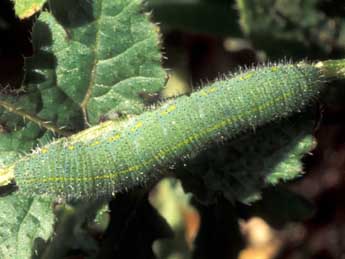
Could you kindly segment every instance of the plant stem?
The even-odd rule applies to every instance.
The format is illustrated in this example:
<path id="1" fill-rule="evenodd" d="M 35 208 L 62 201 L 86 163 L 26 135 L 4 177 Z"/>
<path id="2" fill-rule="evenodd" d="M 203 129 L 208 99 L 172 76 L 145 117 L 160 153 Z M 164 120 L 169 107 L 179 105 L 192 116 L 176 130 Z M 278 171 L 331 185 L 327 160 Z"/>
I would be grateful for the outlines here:
<path id="1" fill-rule="evenodd" d="M 54 124 L 52 122 L 46 121 L 36 116 L 24 111 L 10 103 L 6 101 L 2 100 L 0 100 L 0 107 L 1 107 L 10 112 L 16 114 L 20 116 L 24 119 L 31 121 L 39 126 L 59 135 L 66 136 L 72 135 L 71 134 L 71 132 L 66 131 L 59 128 Z"/>

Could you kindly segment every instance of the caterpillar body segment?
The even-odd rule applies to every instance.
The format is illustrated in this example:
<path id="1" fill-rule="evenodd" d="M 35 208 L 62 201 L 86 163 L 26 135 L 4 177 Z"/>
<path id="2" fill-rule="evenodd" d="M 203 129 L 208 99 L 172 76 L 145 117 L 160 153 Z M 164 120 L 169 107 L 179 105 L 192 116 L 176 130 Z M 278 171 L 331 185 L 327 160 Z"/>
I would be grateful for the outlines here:
<path id="1" fill-rule="evenodd" d="M 67 198 L 79 198 L 108 197 L 131 186 L 141 184 L 156 178 L 161 174 L 160 169 L 193 152 L 198 152 L 206 148 L 213 141 L 221 138 L 230 139 L 243 132 L 280 118 L 286 117 L 301 110 L 319 96 L 324 80 L 322 74 L 318 68 L 313 65 L 300 63 L 298 64 L 281 64 L 253 69 L 213 83 L 193 93 L 189 96 L 182 96 L 168 102 L 154 110 L 148 111 L 134 118 L 120 123 L 107 122 L 81 132 L 69 138 L 63 138 L 43 147 L 12 165 L 9 173 L 13 174 L 21 192 L 27 194 L 37 194 L 59 196 Z M 0 170 L 0 175 L 4 172 L 9 168 Z"/>

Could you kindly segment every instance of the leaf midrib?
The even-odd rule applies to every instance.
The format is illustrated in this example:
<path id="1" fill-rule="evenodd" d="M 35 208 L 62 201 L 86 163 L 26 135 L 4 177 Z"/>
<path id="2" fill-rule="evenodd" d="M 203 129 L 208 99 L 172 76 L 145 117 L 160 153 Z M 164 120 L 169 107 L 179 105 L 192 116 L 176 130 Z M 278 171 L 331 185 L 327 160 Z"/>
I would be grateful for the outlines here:
<path id="1" fill-rule="evenodd" d="M 99 7 L 100 13 L 95 22 L 96 31 L 94 48 L 92 48 L 93 58 L 93 63 L 91 69 L 90 78 L 84 98 L 80 104 L 83 114 L 84 123 L 88 125 L 87 110 L 87 106 L 92 94 L 93 87 L 95 82 L 96 74 L 96 70 L 98 62 L 98 56 L 97 51 L 99 48 L 99 42 L 100 22 L 101 16 L 103 9 L 103 0 L 99 0 Z"/>

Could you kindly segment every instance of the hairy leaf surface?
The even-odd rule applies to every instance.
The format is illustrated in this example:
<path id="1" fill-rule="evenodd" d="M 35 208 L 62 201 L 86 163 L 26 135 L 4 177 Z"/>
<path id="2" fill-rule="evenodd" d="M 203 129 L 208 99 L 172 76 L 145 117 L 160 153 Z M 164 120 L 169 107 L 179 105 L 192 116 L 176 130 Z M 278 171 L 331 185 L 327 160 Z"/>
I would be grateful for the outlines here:
<path id="1" fill-rule="evenodd" d="M 52 1 L 51 6 L 56 19 L 48 14 L 43 15 L 41 19 L 54 33 L 52 37 L 52 45 L 48 48 L 48 52 L 54 53 L 56 58 L 56 86 L 64 92 L 75 103 L 80 106 L 84 113 L 85 119 L 92 124 L 97 124 L 102 116 L 108 112 L 119 113 L 141 113 L 144 108 L 143 94 L 149 94 L 159 91 L 164 84 L 165 73 L 160 66 L 160 55 L 156 33 L 157 29 L 150 23 L 145 15 L 140 15 L 141 7 L 138 1 L 94 1 L 87 6 L 87 4 L 73 4 L 68 1 Z"/>
<path id="2" fill-rule="evenodd" d="M 185 182 L 185 188 L 193 192 L 202 200 L 213 200 L 218 193 L 222 193 L 226 198 L 232 201 L 237 200 L 247 203 L 258 199 L 262 188 L 273 185 L 300 177 L 303 173 L 303 167 L 301 158 L 314 147 L 315 143 L 312 136 L 312 122 L 303 116 L 295 116 L 277 123 L 270 124 L 231 142 L 221 148 L 215 147 L 200 155 L 193 159 L 190 165 L 186 167 L 179 167 L 180 175 Z M 191 181 L 184 179 L 188 177 L 196 178 Z"/>
<path id="3" fill-rule="evenodd" d="M 42 198 L 31 198 L 27 199 L 19 198 L 15 195 L 12 195 L 0 200 L 0 258 L 5 259 L 18 259 L 31 258 L 36 252 L 35 242 L 47 241 L 53 231 L 54 216 L 52 210 L 51 200 Z"/>

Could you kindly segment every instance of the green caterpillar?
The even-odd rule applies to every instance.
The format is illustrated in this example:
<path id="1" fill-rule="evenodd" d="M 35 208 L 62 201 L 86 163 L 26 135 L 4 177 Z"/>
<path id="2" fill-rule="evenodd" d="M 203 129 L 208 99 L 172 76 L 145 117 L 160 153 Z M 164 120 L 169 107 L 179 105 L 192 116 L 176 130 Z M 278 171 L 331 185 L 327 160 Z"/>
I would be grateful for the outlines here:
<path id="1" fill-rule="evenodd" d="M 231 139 L 240 133 L 257 127 L 271 121 L 288 116 L 301 110 L 319 95 L 323 85 L 328 63 L 324 62 L 317 65 L 303 63 L 295 64 L 282 64 L 267 66 L 240 73 L 231 78 L 218 81 L 193 93 L 189 96 L 184 96 L 171 100 L 154 110 L 148 111 L 136 117 L 120 122 L 106 122 L 81 132 L 68 138 L 62 138 L 33 152 L 10 166 L 0 170 L 0 185 L 4 185 L 14 178 L 22 193 L 59 196 L 69 199 L 78 198 L 108 197 L 132 186 L 145 183 L 160 176 L 163 168 L 191 153 L 203 150 L 213 141 L 219 139 Z"/>

